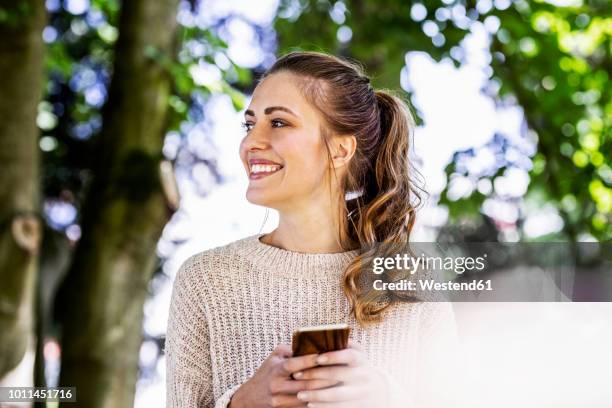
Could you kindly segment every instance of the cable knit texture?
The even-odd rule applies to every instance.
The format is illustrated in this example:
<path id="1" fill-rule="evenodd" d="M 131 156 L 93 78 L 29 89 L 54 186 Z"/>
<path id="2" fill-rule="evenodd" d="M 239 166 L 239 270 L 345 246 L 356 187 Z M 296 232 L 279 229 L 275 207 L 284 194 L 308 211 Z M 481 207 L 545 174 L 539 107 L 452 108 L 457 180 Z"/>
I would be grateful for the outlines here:
<path id="1" fill-rule="evenodd" d="M 349 313 L 349 306 L 340 284 L 345 267 L 357 255 L 357 251 L 328 254 L 301 253 L 282 249 L 263 243 L 258 239 L 264 234 L 257 234 L 234 242 L 193 255 L 182 264 L 174 281 L 165 347 L 167 367 L 167 408 L 227 407 L 234 392 L 255 373 L 261 364 L 279 343 L 290 344 L 292 333 L 297 327 L 346 322 L 351 326 L 351 339 L 361 345 L 372 365 L 381 369 L 388 380 L 389 387 L 385 391 L 392 398 L 405 401 L 397 406 L 453 406 L 449 389 L 454 383 L 454 354 L 457 337 L 452 305 L 446 302 L 398 303 L 386 310 L 382 323 L 361 327 Z"/>

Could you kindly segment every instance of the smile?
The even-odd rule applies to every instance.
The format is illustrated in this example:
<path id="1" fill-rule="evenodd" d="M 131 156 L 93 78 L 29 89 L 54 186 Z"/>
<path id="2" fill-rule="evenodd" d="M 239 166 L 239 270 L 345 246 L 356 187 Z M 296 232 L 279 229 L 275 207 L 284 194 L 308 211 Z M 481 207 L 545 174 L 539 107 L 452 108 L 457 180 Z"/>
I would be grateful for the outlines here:
<path id="1" fill-rule="evenodd" d="M 263 178 L 273 174 L 277 172 L 284 167 L 279 165 L 274 165 L 252 164 L 250 170 L 249 179 L 254 180 Z"/>

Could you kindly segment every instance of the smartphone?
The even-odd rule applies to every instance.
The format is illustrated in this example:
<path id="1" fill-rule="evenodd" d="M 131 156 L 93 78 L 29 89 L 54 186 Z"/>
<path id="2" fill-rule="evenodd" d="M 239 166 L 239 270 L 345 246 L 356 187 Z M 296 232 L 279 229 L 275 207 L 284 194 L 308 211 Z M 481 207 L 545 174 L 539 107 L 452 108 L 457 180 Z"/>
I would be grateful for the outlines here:
<path id="1" fill-rule="evenodd" d="M 350 327 L 344 323 L 339 324 L 332 324 L 297 328 L 294 332 L 292 338 L 292 347 L 293 357 L 311 354 L 318 354 L 330 351 L 334 351 L 344 349 L 348 347 L 348 342 L 350 331 Z"/>

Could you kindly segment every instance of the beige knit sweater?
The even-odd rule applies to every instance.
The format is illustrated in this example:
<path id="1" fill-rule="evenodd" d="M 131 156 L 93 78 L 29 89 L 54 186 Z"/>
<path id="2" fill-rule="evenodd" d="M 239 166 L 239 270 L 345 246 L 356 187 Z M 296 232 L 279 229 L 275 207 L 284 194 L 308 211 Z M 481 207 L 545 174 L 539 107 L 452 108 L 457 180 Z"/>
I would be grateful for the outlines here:
<path id="1" fill-rule="evenodd" d="M 360 327 L 349 313 L 348 303 L 341 289 L 341 273 L 358 251 L 329 254 L 314 254 L 289 251 L 262 243 L 259 239 L 263 234 L 258 234 L 193 255 L 182 264 L 174 282 L 165 346 L 167 367 L 167 408 L 226 407 L 237 388 L 251 377 L 266 358 L 279 343 L 290 344 L 293 330 L 302 326 L 346 322 L 352 327 L 351 338 L 362 346 L 372 365 L 383 369 L 389 379 L 389 388 L 382 391 L 406 401 L 405 406 L 454 406 L 452 392 L 447 388 L 453 385 L 456 330 L 451 303 L 433 302 L 414 304 L 397 304 L 388 309 L 382 322 L 365 328 Z"/>

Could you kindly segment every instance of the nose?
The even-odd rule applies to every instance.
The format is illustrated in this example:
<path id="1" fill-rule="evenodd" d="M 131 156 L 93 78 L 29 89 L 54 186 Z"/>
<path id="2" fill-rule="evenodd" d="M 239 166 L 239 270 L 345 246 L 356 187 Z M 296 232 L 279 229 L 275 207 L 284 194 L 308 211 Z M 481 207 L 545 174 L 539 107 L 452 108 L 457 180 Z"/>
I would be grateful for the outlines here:
<path id="1" fill-rule="evenodd" d="M 242 146 L 245 151 L 260 150 L 264 150 L 269 147 L 269 138 L 266 132 L 260 126 L 254 125 L 251 130 L 247 133 L 243 139 Z"/>

